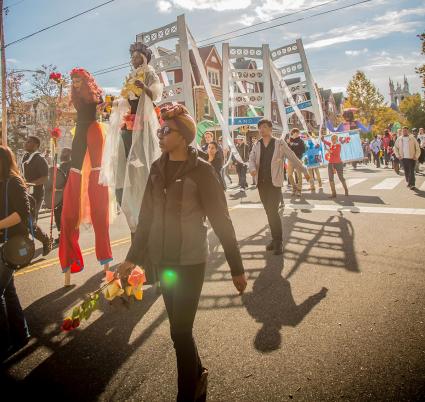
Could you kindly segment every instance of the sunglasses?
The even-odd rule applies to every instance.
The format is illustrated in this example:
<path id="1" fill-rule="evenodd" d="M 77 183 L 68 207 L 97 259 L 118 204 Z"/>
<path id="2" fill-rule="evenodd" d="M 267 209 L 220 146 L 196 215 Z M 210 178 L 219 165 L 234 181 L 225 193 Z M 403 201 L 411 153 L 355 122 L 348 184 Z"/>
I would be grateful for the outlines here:
<path id="1" fill-rule="evenodd" d="M 169 135 L 173 130 L 168 126 L 164 126 L 157 130 L 157 136 L 160 140 L 161 139 Z"/>

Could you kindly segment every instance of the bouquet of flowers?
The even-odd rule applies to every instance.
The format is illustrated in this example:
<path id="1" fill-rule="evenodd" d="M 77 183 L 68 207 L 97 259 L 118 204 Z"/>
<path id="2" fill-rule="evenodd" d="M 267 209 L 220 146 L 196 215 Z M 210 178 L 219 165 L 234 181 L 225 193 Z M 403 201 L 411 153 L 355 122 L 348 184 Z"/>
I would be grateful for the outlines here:
<path id="1" fill-rule="evenodd" d="M 114 272 L 107 271 L 105 284 L 95 291 L 89 294 L 84 298 L 83 302 L 73 307 L 68 315 L 64 320 L 61 327 L 63 331 L 67 332 L 76 328 L 79 326 L 82 320 L 88 320 L 93 312 L 97 309 L 99 305 L 100 296 L 102 293 L 106 300 L 111 301 L 117 297 L 125 297 L 129 298 L 133 297 L 137 300 L 142 300 L 143 296 L 143 285 L 146 281 L 145 272 L 139 267 L 135 267 L 127 278 L 118 278 Z M 123 282 L 128 282 L 124 287 Z"/>

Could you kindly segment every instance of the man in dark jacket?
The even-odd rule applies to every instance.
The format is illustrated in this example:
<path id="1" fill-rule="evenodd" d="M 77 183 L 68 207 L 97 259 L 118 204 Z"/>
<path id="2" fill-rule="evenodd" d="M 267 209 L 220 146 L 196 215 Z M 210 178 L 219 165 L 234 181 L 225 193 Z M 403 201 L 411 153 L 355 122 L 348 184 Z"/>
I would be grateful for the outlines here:
<path id="1" fill-rule="evenodd" d="M 246 289 L 246 278 L 234 230 L 229 214 L 223 189 L 211 165 L 198 157 L 196 150 L 188 146 L 194 139 L 196 132 L 196 125 L 184 106 L 179 105 L 160 111 L 163 124 L 158 134 L 163 155 L 153 163 L 144 195 L 135 236 L 125 262 L 119 266 L 119 276 L 124 279 L 135 265 L 144 266 L 148 282 L 153 282 L 157 273 L 160 279 L 162 292 L 170 323 L 171 335 L 176 353 L 178 378 L 178 401 L 205 400 L 208 371 L 202 366 L 192 334 L 192 330 L 203 282 L 208 251 L 206 217 L 208 218 L 223 247 L 225 255 L 230 267 L 235 288 L 241 293 Z"/>
<path id="2" fill-rule="evenodd" d="M 48 165 L 46 161 L 39 151 L 40 143 L 40 139 L 35 136 L 29 136 L 25 144 L 25 152 L 21 165 L 22 173 L 26 181 L 30 186 L 30 192 L 35 203 L 33 206 L 32 210 L 34 222 L 37 223 L 39 213 L 44 197 L 44 186 L 47 182 L 48 178 Z M 38 224 L 35 227 L 35 238 L 43 244 L 43 255 L 47 255 L 51 250 L 51 245 L 50 240 L 47 234 L 45 234 Z"/>
<path id="3" fill-rule="evenodd" d="M 294 152 L 298 159 L 301 160 L 303 155 L 305 151 L 305 144 L 303 140 L 300 136 L 300 132 L 298 128 L 294 128 L 291 130 L 291 134 L 289 138 L 289 144 L 290 149 Z M 294 169 L 293 165 L 289 160 L 288 165 L 288 179 L 292 187 L 292 191 L 293 195 L 297 194 L 301 197 L 302 187 L 302 172 L 298 170 Z M 295 183 L 293 175 L 294 171 L 296 176 L 297 183 Z"/>

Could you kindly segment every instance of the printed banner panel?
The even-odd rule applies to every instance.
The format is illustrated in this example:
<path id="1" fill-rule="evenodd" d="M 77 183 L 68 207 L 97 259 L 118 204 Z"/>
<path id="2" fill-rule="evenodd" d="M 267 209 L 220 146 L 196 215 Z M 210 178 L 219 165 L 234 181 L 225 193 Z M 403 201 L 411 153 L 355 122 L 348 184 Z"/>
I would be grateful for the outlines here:
<path id="1" fill-rule="evenodd" d="M 344 162 L 361 161 L 364 159 L 364 155 L 362 146 L 361 142 L 360 131 L 358 130 L 352 130 L 347 132 L 335 133 L 338 137 L 338 141 L 341 145 L 341 160 Z M 322 142 L 322 152 L 324 156 L 323 160 L 323 164 L 326 166 L 328 162 L 327 158 L 329 157 L 328 147 Z M 331 142 L 331 134 L 324 137 L 327 141 Z"/>

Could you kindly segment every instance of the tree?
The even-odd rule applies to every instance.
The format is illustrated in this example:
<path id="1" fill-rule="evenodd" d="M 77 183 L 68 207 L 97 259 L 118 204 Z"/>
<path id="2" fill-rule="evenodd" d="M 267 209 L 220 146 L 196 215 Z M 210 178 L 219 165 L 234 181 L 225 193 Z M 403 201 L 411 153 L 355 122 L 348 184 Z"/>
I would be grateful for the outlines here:
<path id="1" fill-rule="evenodd" d="M 37 72 L 32 75 L 32 84 L 33 88 L 32 92 L 34 100 L 33 101 L 35 113 L 34 129 L 35 134 L 39 136 L 44 146 L 48 146 L 50 139 L 50 131 L 58 124 L 56 112 L 59 105 L 60 90 L 58 85 L 52 80 L 50 78 L 51 73 L 57 72 L 57 67 L 53 65 L 43 65 L 36 71 L 43 71 L 44 73 Z M 64 77 L 65 81 L 63 88 L 61 108 L 65 109 L 66 99 L 69 81 L 69 77 Z"/>
<path id="2" fill-rule="evenodd" d="M 374 113 L 375 118 L 375 122 L 372 129 L 373 134 L 382 134 L 385 129 L 389 128 L 389 126 L 398 121 L 401 125 L 405 125 L 407 122 L 403 115 L 398 112 L 387 106 L 382 106 L 376 110 L 375 115 Z"/>
<path id="3" fill-rule="evenodd" d="M 362 71 L 357 71 L 349 83 L 347 89 L 347 101 L 350 105 L 359 109 L 359 117 L 369 120 L 374 116 L 379 108 L 383 106 L 384 98 L 377 89 Z"/>
<path id="4" fill-rule="evenodd" d="M 415 69 L 416 73 L 421 77 L 422 81 L 422 88 L 425 89 L 425 64 L 423 64 L 423 65 Z M 423 34 L 418 35 L 422 43 L 422 49 L 421 54 L 424 55 L 425 55 L 425 33 L 421 33 Z"/>
<path id="5" fill-rule="evenodd" d="M 8 144 L 15 153 L 22 149 L 27 135 L 27 124 L 29 124 L 31 116 L 30 104 L 23 99 L 22 85 L 23 85 L 24 74 L 12 71 L 7 73 L 6 86 L 6 98 L 7 110 L 8 132 Z"/>
<path id="6" fill-rule="evenodd" d="M 415 127 L 417 128 L 421 127 L 425 127 L 425 100 L 421 98 L 420 94 L 415 94 L 404 99 L 400 104 L 400 110 L 406 118 L 411 128 Z"/>

